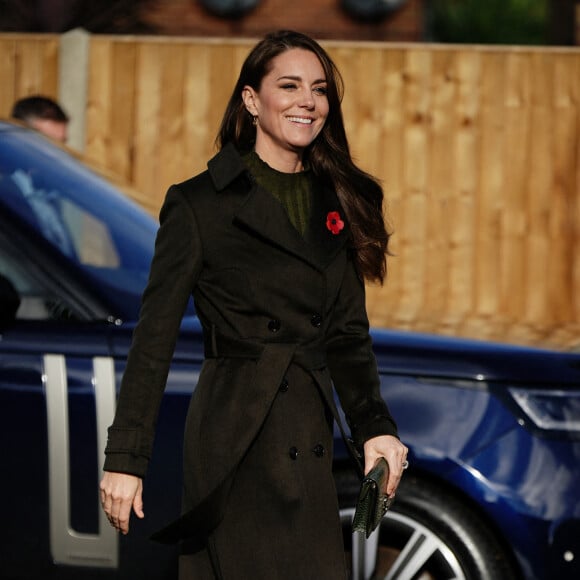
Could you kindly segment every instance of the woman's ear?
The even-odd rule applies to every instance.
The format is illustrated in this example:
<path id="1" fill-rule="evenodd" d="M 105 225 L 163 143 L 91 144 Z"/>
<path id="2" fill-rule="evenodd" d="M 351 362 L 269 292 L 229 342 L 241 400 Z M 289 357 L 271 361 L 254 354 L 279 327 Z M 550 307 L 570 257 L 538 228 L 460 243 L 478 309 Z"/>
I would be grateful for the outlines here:
<path id="1" fill-rule="evenodd" d="M 247 85 L 243 88 L 242 93 L 242 99 L 247 110 L 251 116 L 256 117 L 258 113 L 256 105 L 257 99 L 257 95 L 253 88 Z"/>

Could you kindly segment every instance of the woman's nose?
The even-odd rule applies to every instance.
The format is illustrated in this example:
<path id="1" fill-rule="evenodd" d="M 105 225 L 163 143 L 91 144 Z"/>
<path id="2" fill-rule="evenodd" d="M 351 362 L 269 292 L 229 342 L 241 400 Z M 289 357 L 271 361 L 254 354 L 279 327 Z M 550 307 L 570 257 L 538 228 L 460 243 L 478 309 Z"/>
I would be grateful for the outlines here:
<path id="1" fill-rule="evenodd" d="M 315 105 L 315 103 L 313 95 L 311 91 L 304 91 L 301 95 L 300 107 L 301 106 L 305 108 L 312 109 L 313 109 Z"/>

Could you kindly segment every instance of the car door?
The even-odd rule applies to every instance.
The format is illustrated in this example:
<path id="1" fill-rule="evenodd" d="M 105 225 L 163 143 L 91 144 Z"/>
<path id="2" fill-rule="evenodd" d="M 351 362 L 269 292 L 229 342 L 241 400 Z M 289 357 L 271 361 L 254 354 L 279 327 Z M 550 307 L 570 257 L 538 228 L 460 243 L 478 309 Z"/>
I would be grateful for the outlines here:
<path id="1" fill-rule="evenodd" d="M 112 323 L 105 318 L 96 301 L 49 256 L 37 248 L 33 252 L 26 240 L 5 223 L 0 238 L 0 274 L 3 280 L 2 309 L 7 307 L 6 289 L 15 289 L 20 303 L 13 319 L 3 311 L 0 333 L 0 435 L 2 443 L 3 476 L 0 480 L 1 496 L 5 499 L 0 530 L 0 567 L 3 577 L 40 577 L 56 566 L 115 569 L 118 565 L 118 540 L 99 509 L 97 489 L 107 426 L 111 420 L 115 403 L 115 367 L 109 348 Z"/>

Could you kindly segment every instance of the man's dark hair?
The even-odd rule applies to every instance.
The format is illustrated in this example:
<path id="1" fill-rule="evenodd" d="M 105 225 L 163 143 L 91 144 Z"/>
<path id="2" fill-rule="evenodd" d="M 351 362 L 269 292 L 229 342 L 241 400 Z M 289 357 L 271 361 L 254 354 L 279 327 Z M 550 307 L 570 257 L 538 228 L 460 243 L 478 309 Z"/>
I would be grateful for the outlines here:
<path id="1" fill-rule="evenodd" d="M 18 100 L 14 105 L 12 111 L 11 116 L 24 122 L 28 122 L 32 119 L 42 119 L 66 123 L 69 121 L 69 118 L 59 104 L 51 98 L 39 95 L 33 95 Z"/>

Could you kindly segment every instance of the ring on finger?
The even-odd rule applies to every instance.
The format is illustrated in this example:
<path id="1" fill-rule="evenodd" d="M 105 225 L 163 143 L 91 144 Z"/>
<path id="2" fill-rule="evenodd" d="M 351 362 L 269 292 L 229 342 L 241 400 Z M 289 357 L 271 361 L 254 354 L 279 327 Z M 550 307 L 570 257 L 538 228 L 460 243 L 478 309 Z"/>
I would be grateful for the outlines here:
<path id="1" fill-rule="evenodd" d="M 404 470 L 408 468 L 409 464 L 410 463 L 406 460 L 405 460 L 402 465 L 402 469 Z"/>

